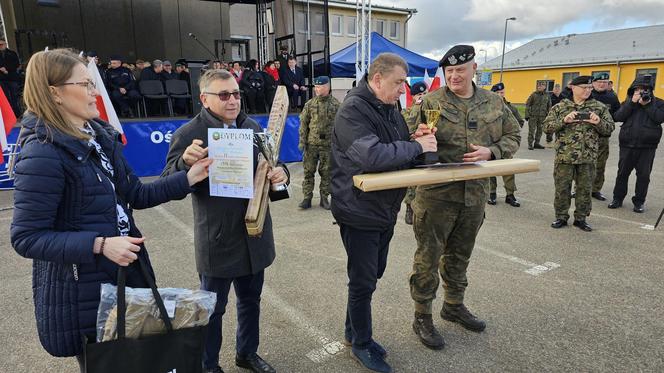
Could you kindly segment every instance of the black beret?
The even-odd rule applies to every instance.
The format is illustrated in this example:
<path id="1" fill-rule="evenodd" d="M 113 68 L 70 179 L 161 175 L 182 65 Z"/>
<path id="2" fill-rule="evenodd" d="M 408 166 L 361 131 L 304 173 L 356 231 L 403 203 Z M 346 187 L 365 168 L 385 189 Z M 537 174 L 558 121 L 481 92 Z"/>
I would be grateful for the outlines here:
<path id="1" fill-rule="evenodd" d="M 495 92 L 503 90 L 505 88 L 503 83 L 501 82 L 492 86 L 491 89 L 492 92 Z"/>
<path id="2" fill-rule="evenodd" d="M 456 45 L 451 48 L 442 58 L 439 63 L 439 66 L 443 67 L 450 66 L 460 65 L 468 62 L 474 59 L 475 53 L 473 46 L 467 45 Z"/>
<path id="3" fill-rule="evenodd" d="M 592 76 L 588 76 L 584 75 L 583 76 L 579 76 L 573 79 L 570 83 L 572 85 L 591 84 L 592 84 L 593 79 Z"/>
<path id="4" fill-rule="evenodd" d="M 594 75 L 593 80 L 594 81 L 605 80 L 609 80 L 609 74 L 607 73 L 601 73 Z"/>
<path id="5" fill-rule="evenodd" d="M 87 57 L 96 57 L 98 56 L 96 51 L 88 51 L 86 54 Z"/>
<path id="6" fill-rule="evenodd" d="M 121 56 L 117 55 L 111 55 L 110 58 L 111 61 L 123 61 L 123 58 Z"/>
<path id="7" fill-rule="evenodd" d="M 413 96 L 418 94 L 425 93 L 427 90 L 427 86 L 425 82 L 424 81 L 420 81 L 418 82 L 413 84 L 410 89 L 410 92 Z"/>

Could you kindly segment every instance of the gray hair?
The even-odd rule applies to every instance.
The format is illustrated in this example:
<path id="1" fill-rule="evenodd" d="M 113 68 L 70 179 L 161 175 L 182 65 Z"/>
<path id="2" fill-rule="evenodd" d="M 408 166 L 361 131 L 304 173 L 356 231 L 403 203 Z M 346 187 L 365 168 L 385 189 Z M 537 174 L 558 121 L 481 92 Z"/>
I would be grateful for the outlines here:
<path id="1" fill-rule="evenodd" d="M 236 79 L 231 73 L 226 70 L 222 69 L 210 69 L 204 72 L 199 79 L 199 88 L 201 92 L 207 91 L 207 89 L 212 82 L 218 80 L 225 80 Z"/>
<path id="2" fill-rule="evenodd" d="M 163 65 L 163 62 L 161 60 L 157 59 L 155 60 L 153 60 L 152 64 L 155 68 L 156 67 Z"/>
<path id="3" fill-rule="evenodd" d="M 561 88 L 561 85 L 557 83 L 554 85 L 554 89 L 557 88 Z"/>
<path id="4" fill-rule="evenodd" d="M 394 53 L 380 53 L 376 58 L 371 64 L 369 68 L 368 76 L 368 80 L 371 80 L 375 74 L 387 75 L 393 71 L 394 67 L 399 66 L 403 68 L 406 73 L 408 73 L 408 66 L 406 62 L 403 58 L 398 55 Z"/>

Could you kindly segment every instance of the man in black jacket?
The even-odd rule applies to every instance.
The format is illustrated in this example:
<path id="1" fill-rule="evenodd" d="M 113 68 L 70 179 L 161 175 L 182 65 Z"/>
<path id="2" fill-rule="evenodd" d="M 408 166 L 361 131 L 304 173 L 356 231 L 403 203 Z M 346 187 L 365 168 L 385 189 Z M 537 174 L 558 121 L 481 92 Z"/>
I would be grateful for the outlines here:
<path id="1" fill-rule="evenodd" d="M 268 210 L 261 237 L 249 237 L 244 220 L 249 200 L 243 199 L 211 196 L 208 179 L 193 186 L 192 201 L 194 217 L 196 264 L 201 280 L 201 289 L 217 293 L 217 305 L 210 319 L 203 364 L 207 372 L 216 373 L 223 372 L 219 366 L 219 353 L 222 341 L 221 319 L 225 312 L 230 286 L 234 286 L 237 303 L 238 320 L 235 365 L 257 372 L 276 372 L 273 368 L 258 355 L 260 302 L 265 269 L 274 261 L 275 252 L 271 218 Z M 208 128 L 250 129 L 256 132 L 264 132 L 260 125 L 240 111 L 240 89 L 234 77 L 227 70 L 208 70 L 200 79 L 200 99 L 204 107 L 199 114 L 173 134 L 163 176 L 182 170 L 188 170 L 194 163 L 208 156 Z M 286 184 L 289 178 L 286 169 L 280 166 L 267 173 L 271 184 Z M 254 171 L 257 165 L 258 149 L 254 146 Z"/>
<path id="2" fill-rule="evenodd" d="M 17 71 L 20 63 L 17 53 L 7 48 L 7 43 L 4 39 L 0 39 L 0 84 L 16 117 L 18 117 L 22 114 L 19 104 L 19 75 Z"/>
<path id="3" fill-rule="evenodd" d="M 628 190 L 627 184 L 632 170 L 636 170 L 636 182 L 635 195 L 632 199 L 634 206 L 633 211 L 640 213 L 644 212 L 644 206 L 656 150 L 662 136 L 662 127 L 664 120 L 664 100 L 654 97 L 653 92 L 654 82 L 651 81 L 652 77 L 638 76 L 628 90 L 628 96 L 614 116 L 615 122 L 623 122 L 619 135 L 619 162 L 617 175 L 613 193 L 613 201 L 607 206 L 612 209 L 621 207 Z"/>
<path id="4" fill-rule="evenodd" d="M 132 109 L 141 98 L 133 73 L 127 68 L 122 66 L 122 58 L 118 56 L 112 56 L 109 68 L 106 73 L 106 78 L 111 98 L 114 104 L 120 108 L 120 117 L 133 117 L 134 114 Z"/>
<path id="5" fill-rule="evenodd" d="M 620 103 L 616 94 L 608 89 L 609 74 L 605 73 L 597 74 L 593 79 L 593 90 L 591 94 L 591 98 L 601 102 L 607 106 L 612 117 L 615 121 L 614 115 L 620 107 Z M 595 172 L 592 187 L 592 192 L 591 196 L 596 199 L 604 202 L 607 198 L 600 192 L 604 182 L 604 176 L 606 164 L 609 154 L 609 145 L 610 135 L 608 136 L 601 136 L 599 146 L 597 159 L 595 165 Z"/>
<path id="6" fill-rule="evenodd" d="M 286 86 L 290 102 L 291 109 L 303 106 L 306 98 L 306 89 L 303 70 L 297 66 L 297 61 L 295 57 L 291 56 L 288 59 L 288 63 L 279 73 L 283 85 Z M 299 103 L 300 96 L 302 99 L 302 104 Z"/>
<path id="7" fill-rule="evenodd" d="M 346 344 L 352 344 L 352 356 L 371 371 L 390 372 L 392 368 L 384 361 L 385 351 L 372 337 L 371 299 L 378 280 L 386 268 L 389 244 L 406 188 L 395 189 L 373 192 L 362 192 L 353 186 L 353 176 L 358 174 L 398 170 L 410 167 L 417 156 L 426 151 L 436 151 L 436 138 L 421 126 L 417 130 L 412 141 L 407 126 L 396 105 L 401 94 L 405 92 L 404 84 L 408 68 L 406 62 L 396 54 L 382 53 L 373 61 L 368 73 L 359 84 L 348 93 L 336 116 L 332 142 L 332 165 L 331 169 L 332 213 L 339 225 L 342 239 L 348 258 L 347 269 L 348 279 L 348 302 L 345 329 Z"/>

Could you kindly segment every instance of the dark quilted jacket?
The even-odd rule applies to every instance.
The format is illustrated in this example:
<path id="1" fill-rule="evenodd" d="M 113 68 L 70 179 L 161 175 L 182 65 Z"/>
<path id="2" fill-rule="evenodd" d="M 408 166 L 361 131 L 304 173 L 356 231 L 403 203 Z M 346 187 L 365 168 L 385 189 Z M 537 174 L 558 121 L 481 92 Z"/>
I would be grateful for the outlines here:
<path id="1" fill-rule="evenodd" d="M 141 237 L 132 217 L 132 209 L 148 208 L 178 198 L 183 198 L 190 190 L 185 172 L 180 172 L 148 184 L 142 184 L 126 162 L 116 133 L 108 124 L 94 120 L 91 125 L 97 134 L 96 138 L 113 164 L 116 173 L 112 179 L 104 174 L 97 155 L 86 141 L 77 140 L 58 131 L 48 130 L 40 120 L 28 113 L 22 121 L 21 143 L 22 147 L 16 167 L 13 220 L 11 226 L 11 242 L 16 251 L 24 257 L 33 259 L 33 296 L 38 333 L 43 347 L 53 356 L 73 356 L 81 353 L 81 334 L 94 336 L 101 283 L 116 283 L 118 266 L 102 255 L 95 255 L 92 250 L 95 237 L 102 236 L 109 237 L 118 236 L 116 209 L 116 200 L 126 209 L 132 228 L 130 236 Z M 128 286 L 146 287 L 136 262 L 128 268 Z M 139 254 L 149 265 L 149 258 L 144 247 Z M 117 189 L 115 194 L 111 180 Z"/>

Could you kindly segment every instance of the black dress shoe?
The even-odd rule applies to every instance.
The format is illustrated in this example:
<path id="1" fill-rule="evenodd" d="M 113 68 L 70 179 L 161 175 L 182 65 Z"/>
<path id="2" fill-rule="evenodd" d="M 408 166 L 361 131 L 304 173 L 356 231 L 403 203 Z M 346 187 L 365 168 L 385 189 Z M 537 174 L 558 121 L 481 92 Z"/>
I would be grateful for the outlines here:
<path id="1" fill-rule="evenodd" d="M 236 366 L 248 369 L 252 371 L 258 373 L 276 373 L 276 370 L 272 367 L 266 362 L 256 353 L 252 353 L 245 356 L 237 355 L 235 360 Z"/>
<path id="2" fill-rule="evenodd" d="M 515 197 L 513 194 L 506 195 L 505 202 L 513 207 L 520 207 L 520 203 Z"/>
<path id="3" fill-rule="evenodd" d="M 533 147 L 535 148 L 533 149 L 545 149 L 545 147 L 538 143 L 535 143 Z"/>
<path id="4" fill-rule="evenodd" d="M 609 209 L 616 209 L 620 207 L 622 207 L 622 202 L 621 200 L 613 199 L 611 203 L 608 206 Z"/>
<path id="5" fill-rule="evenodd" d="M 602 193 L 598 191 L 599 192 L 592 192 L 591 196 L 596 199 L 601 201 L 605 201 L 607 199 Z"/>
<path id="6" fill-rule="evenodd" d="M 633 211 L 637 213 L 643 213 L 645 211 L 644 204 L 634 204 L 634 206 Z"/>
<path id="7" fill-rule="evenodd" d="M 568 225 L 567 220 L 561 219 L 556 219 L 551 225 L 552 228 L 558 229 Z"/>
<path id="8" fill-rule="evenodd" d="M 584 231 L 588 232 L 592 231 L 592 227 L 584 220 L 574 220 L 573 225 Z"/>
<path id="9" fill-rule="evenodd" d="M 490 205 L 496 205 L 497 201 L 496 200 L 497 196 L 496 193 L 490 193 L 489 199 L 488 199 L 487 203 Z"/>

